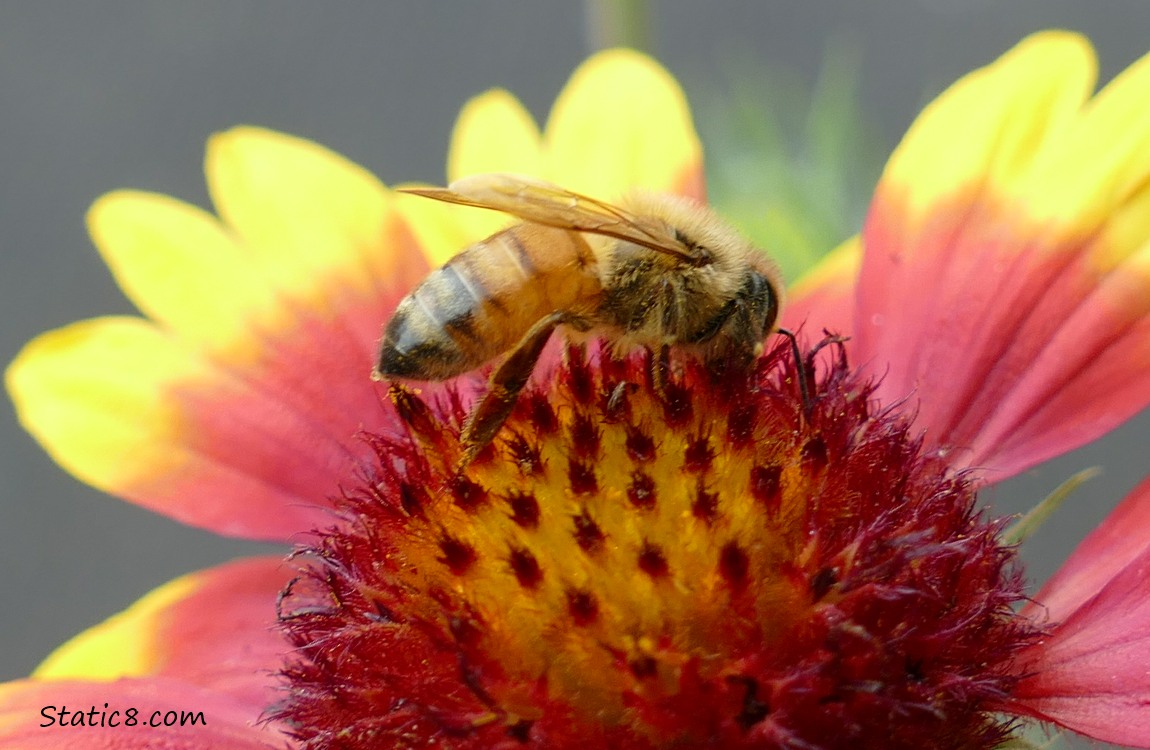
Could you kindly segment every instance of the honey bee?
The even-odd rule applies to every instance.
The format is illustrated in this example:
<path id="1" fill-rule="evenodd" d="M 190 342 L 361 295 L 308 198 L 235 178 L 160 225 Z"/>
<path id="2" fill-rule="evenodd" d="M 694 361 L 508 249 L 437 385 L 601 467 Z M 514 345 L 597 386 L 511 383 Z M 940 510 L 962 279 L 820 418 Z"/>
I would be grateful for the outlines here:
<path id="1" fill-rule="evenodd" d="M 446 188 L 410 189 L 406 192 L 446 202 L 497 210 L 522 221 L 468 247 L 431 274 L 400 303 L 384 330 L 374 379 L 442 381 L 475 369 L 508 352 L 490 377 L 488 390 L 466 420 L 461 437 L 465 465 L 499 432 L 551 335 L 559 327 L 571 338 L 602 336 L 620 349 L 676 347 L 710 362 L 722 359 L 745 367 L 762 352 L 764 338 L 776 329 L 784 295 L 778 266 L 709 209 L 681 197 L 635 192 L 614 205 L 532 178 L 506 174 L 483 174 L 457 180 Z"/>

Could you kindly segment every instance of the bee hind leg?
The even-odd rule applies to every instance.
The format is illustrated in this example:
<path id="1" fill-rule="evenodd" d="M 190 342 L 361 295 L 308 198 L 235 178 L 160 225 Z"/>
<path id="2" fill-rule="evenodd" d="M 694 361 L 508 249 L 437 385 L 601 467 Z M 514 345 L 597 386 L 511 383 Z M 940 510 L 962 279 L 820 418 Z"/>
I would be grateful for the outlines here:
<path id="1" fill-rule="evenodd" d="M 564 323 L 569 315 L 564 312 L 555 312 L 537 321 L 524 335 L 490 377 L 488 390 L 470 413 L 463 427 L 460 440 L 463 451 L 459 469 L 465 468 L 485 446 L 492 441 L 513 409 L 520 393 L 532 373 L 545 345 L 556 327 Z"/>

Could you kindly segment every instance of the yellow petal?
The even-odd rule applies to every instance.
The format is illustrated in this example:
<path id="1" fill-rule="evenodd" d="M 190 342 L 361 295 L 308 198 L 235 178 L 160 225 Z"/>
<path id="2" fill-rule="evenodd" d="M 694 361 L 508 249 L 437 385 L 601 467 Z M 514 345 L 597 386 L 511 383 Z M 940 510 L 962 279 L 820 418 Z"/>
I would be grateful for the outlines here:
<path id="1" fill-rule="evenodd" d="M 369 290 L 372 278 L 389 264 L 390 259 L 377 257 L 388 220 L 388 191 L 369 172 L 312 142 L 253 127 L 240 127 L 215 135 L 209 142 L 205 165 L 211 196 L 221 217 L 249 247 L 254 261 L 275 287 L 311 300 L 315 296 L 315 275 L 328 276 L 335 269 L 360 290 Z"/>
<path id="2" fill-rule="evenodd" d="M 1088 40 L 1069 32 L 1046 32 L 1030 36 L 995 62 L 964 77 L 923 110 L 891 158 L 884 173 L 880 190 L 905 191 L 910 215 L 915 216 L 938 201 L 981 185 L 998 186 L 1017 178 L 1049 140 L 1066 128 L 1094 85 L 1097 64 Z"/>
<path id="3" fill-rule="evenodd" d="M 87 215 L 90 234 L 125 293 L 143 312 L 190 341 L 214 348 L 231 346 L 237 355 L 243 354 L 244 331 L 250 331 L 253 323 L 263 328 L 273 303 L 267 279 L 215 217 L 195 207 L 163 195 L 120 190 L 100 198 Z"/>
<path id="4" fill-rule="evenodd" d="M 615 48 L 591 57 L 577 69 L 551 110 L 544 138 L 547 162 L 546 177 L 567 188 L 609 200 L 632 187 L 679 193 L 692 171 L 701 168 L 702 149 L 694 129 L 686 98 L 675 79 L 652 59 L 634 51 Z"/>
<path id="5" fill-rule="evenodd" d="M 64 679 L 113 680 L 121 677 L 142 676 L 152 674 L 155 659 L 154 624 L 156 617 L 176 603 L 188 598 L 199 586 L 194 575 L 186 575 L 162 585 L 138 600 L 127 609 L 84 631 L 55 649 L 36 669 L 32 676 L 44 680 Z"/>
<path id="6" fill-rule="evenodd" d="M 448 182 L 470 175 L 494 172 L 507 172 L 539 176 L 541 167 L 541 137 L 538 127 L 530 114 L 513 95 L 503 89 L 494 89 L 471 99 L 462 109 L 454 127 L 448 159 Z"/>
<path id="7" fill-rule="evenodd" d="M 172 472 L 182 459 L 171 445 L 180 425 L 177 404 L 164 397 L 160 384 L 204 374 L 194 359 L 151 324 L 138 318 L 106 318 L 81 322 L 41 335 L 26 346 L 6 371 L 6 382 L 22 424 L 60 465 L 84 481 L 105 491 L 122 491 L 150 477 Z"/>
<path id="8" fill-rule="evenodd" d="M 542 170 L 541 137 L 538 127 L 531 115 L 513 95 L 503 89 L 494 89 L 471 99 L 462 109 L 454 127 L 448 159 L 448 182 L 473 174 L 503 172 L 540 176 Z M 472 242 L 490 235 L 509 223 L 507 216 L 493 211 L 453 209 L 448 213 L 422 211 L 421 215 L 429 213 L 447 220 Z M 435 262 L 441 263 L 462 249 L 468 243 L 439 251 L 433 240 L 429 240 Z"/>
<path id="9" fill-rule="evenodd" d="M 1139 248 L 1150 233 L 1150 179 L 1150 109 L 1145 105 L 1150 98 L 1150 55 L 1146 55 L 1122 72 L 1091 100 L 1069 128 L 1059 132 L 1059 137 L 1049 140 L 1030 171 L 1014 191 L 1040 225 L 1065 226 L 1067 234 L 1085 238 L 1101 228 L 1103 235 L 1096 239 L 1096 251 L 1104 267 L 1108 269 Z"/>

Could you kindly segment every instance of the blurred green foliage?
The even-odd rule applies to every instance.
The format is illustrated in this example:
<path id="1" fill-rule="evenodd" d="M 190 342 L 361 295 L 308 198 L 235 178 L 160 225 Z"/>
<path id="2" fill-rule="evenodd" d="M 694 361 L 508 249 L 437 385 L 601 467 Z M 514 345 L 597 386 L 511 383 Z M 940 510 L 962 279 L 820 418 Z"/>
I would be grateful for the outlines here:
<path id="1" fill-rule="evenodd" d="M 691 93 L 697 124 L 705 147 L 709 197 L 720 212 L 780 262 L 786 280 L 791 283 L 823 255 L 860 230 L 871 193 L 889 149 L 882 144 L 861 108 L 857 73 L 859 55 L 847 44 L 833 44 L 826 54 L 820 75 L 811 85 L 781 71 L 767 69 L 760 63 L 730 62 L 729 91 Z"/>

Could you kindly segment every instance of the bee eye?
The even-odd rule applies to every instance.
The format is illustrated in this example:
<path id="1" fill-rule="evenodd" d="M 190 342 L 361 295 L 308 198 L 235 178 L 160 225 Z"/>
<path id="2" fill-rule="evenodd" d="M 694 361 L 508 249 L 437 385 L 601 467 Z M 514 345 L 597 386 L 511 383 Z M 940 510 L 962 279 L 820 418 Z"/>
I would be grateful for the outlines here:
<path id="1" fill-rule="evenodd" d="M 763 311 L 763 332 L 774 330 L 779 314 L 779 304 L 778 297 L 773 287 L 768 282 L 766 285 L 765 305 Z"/>
<path id="2" fill-rule="evenodd" d="M 761 314 L 762 330 L 765 333 L 773 330 L 779 314 L 779 302 L 777 294 L 770 281 L 766 276 L 758 272 L 753 272 L 748 275 L 745 287 L 746 298 L 754 308 Z"/>

